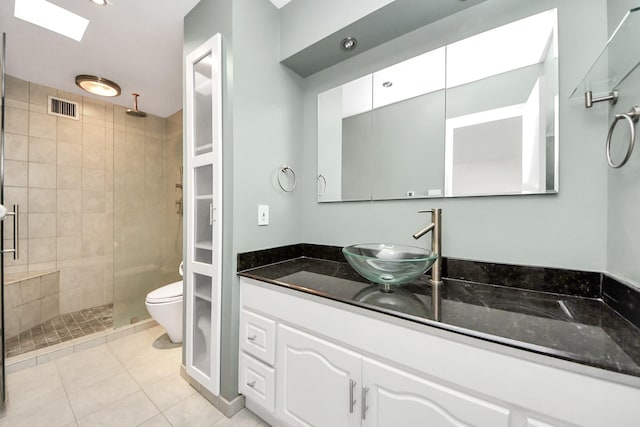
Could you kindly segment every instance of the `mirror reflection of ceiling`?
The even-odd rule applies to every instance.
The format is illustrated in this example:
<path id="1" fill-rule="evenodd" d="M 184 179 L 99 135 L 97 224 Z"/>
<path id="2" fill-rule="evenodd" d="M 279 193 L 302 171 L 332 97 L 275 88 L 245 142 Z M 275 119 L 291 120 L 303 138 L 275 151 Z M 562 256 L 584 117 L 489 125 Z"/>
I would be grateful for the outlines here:
<path id="1" fill-rule="evenodd" d="M 554 21 L 550 17 L 550 12 L 545 12 L 484 32 L 460 41 L 409 59 L 343 85 L 343 104 L 342 117 L 348 117 L 438 90 L 462 85 L 545 61 L 548 49 L 554 47 L 553 52 L 557 58 L 557 41 L 554 37 Z M 521 36 L 528 33 L 528 37 Z"/>

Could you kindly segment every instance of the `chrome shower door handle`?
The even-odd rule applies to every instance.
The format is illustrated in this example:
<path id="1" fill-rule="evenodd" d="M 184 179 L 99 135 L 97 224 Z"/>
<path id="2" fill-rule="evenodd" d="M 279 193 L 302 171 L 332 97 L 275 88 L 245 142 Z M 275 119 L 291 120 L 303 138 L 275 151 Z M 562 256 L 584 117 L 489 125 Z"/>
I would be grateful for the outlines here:
<path id="1" fill-rule="evenodd" d="M 19 258 L 19 205 L 15 204 L 13 206 L 13 212 L 7 212 L 5 216 L 11 216 L 13 223 L 13 249 L 6 249 L 2 250 L 2 253 L 13 253 L 13 259 L 16 260 Z"/>

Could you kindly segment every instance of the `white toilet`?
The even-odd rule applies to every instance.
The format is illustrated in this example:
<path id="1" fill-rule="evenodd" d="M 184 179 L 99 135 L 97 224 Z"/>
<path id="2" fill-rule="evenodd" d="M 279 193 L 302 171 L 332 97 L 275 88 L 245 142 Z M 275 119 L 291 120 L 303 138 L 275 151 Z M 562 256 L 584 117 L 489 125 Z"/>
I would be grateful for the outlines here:
<path id="1" fill-rule="evenodd" d="M 161 326 L 165 329 L 171 341 L 175 343 L 181 343 L 183 338 L 183 281 L 178 281 L 159 288 L 151 292 L 147 295 L 145 303 L 148 311 L 153 319 Z"/>

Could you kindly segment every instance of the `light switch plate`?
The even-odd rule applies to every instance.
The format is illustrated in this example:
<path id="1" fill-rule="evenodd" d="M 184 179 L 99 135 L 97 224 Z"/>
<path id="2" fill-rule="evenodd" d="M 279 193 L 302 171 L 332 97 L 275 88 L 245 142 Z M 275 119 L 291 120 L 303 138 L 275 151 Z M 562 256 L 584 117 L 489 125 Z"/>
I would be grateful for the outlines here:
<path id="1" fill-rule="evenodd" d="M 269 205 L 258 205 L 258 225 L 262 226 L 265 225 L 269 225 Z"/>

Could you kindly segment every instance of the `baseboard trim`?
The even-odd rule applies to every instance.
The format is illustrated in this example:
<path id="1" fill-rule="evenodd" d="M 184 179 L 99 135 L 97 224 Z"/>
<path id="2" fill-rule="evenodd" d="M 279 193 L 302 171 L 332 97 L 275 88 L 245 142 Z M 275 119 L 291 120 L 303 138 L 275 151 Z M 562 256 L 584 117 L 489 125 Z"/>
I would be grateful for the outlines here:
<path id="1" fill-rule="evenodd" d="M 243 395 L 239 395 L 230 401 L 221 396 L 216 396 L 199 383 L 193 378 L 187 374 L 185 365 L 180 365 L 180 375 L 186 381 L 201 395 L 228 418 L 230 418 L 245 407 L 245 399 Z"/>

